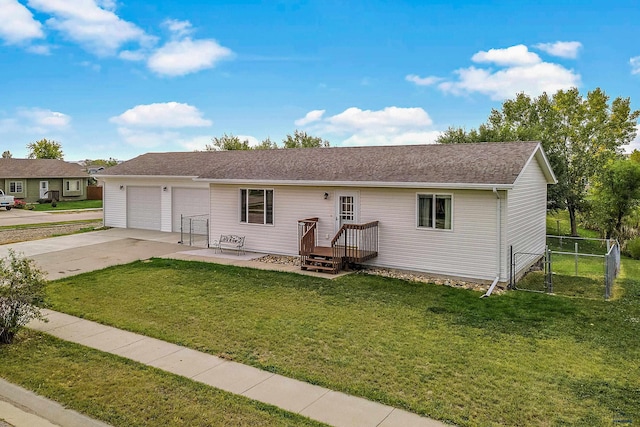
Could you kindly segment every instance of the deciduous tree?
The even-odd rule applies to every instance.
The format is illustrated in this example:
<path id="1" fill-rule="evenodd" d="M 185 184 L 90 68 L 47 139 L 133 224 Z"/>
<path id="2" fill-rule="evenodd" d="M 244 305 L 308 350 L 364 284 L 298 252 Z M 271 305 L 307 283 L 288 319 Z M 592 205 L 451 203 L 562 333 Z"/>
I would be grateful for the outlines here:
<path id="1" fill-rule="evenodd" d="M 226 133 L 220 137 L 216 137 L 212 138 L 212 145 L 207 144 L 205 148 L 206 151 L 227 150 L 247 150 L 251 149 L 248 139 L 240 140 L 240 138 L 232 134 L 227 135 Z"/>
<path id="2" fill-rule="evenodd" d="M 13 157 L 11 152 L 8 150 L 7 150 L 2 153 L 2 158 L 11 158 Z"/>
<path id="3" fill-rule="evenodd" d="M 620 155 L 622 145 L 628 144 L 636 136 L 636 123 L 640 111 L 631 111 L 629 98 L 617 98 L 610 102 L 608 96 L 599 88 L 588 93 L 584 99 L 577 89 L 561 90 L 551 96 L 544 93 L 535 99 L 520 93 L 515 99 L 504 101 L 501 110 L 493 109 L 486 123 L 470 131 L 460 128 L 449 128 L 437 141 L 441 143 L 517 141 L 540 140 L 558 180 L 558 184 L 549 188 L 550 208 L 566 208 L 569 212 L 572 234 L 577 235 L 576 213 L 584 209 L 588 185 L 606 163 Z"/>
<path id="4" fill-rule="evenodd" d="M 61 144 L 57 142 L 52 140 L 43 139 L 26 145 L 29 150 L 28 158 L 33 159 L 56 159 L 63 160 L 63 153 Z"/>
<path id="5" fill-rule="evenodd" d="M 283 144 L 284 148 L 310 148 L 329 147 L 330 145 L 329 141 L 321 138 L 309 135 L 304 131 L 295 130 L 293 136 L 288 134 L 283 140 Z"/>

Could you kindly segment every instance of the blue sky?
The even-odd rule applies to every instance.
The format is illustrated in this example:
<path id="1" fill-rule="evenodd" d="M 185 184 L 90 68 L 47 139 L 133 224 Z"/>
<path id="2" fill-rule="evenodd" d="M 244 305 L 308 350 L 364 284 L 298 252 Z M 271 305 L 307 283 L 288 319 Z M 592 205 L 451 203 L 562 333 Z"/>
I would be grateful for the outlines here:
<path id="1" fill-rule="evenodd" d="M 268 137 L 277 142 L 297 128 L 328 139 L 333 146 L 430 143 L 449 126 L 477 127 L 504 100 L 521 91 L 533 95 L 576 86 L 584 93 L 600 86 L 608 95 L 630 97 L 634 109 L 640 108 L 640 8 L 636 1 L 449 1 L 266 1 L 0 0 L 0 151 L 10 150 L 14 157 L 27 157 L 26 144 L 46 137 L 61 142 L 66 160 L 109 158 L 124 160 L 149 151 L 189 151 L 202 148 L 214 136 L 231 133 L 256 142 Z M 631 146 L 640 148 L 640 137 Z"/>

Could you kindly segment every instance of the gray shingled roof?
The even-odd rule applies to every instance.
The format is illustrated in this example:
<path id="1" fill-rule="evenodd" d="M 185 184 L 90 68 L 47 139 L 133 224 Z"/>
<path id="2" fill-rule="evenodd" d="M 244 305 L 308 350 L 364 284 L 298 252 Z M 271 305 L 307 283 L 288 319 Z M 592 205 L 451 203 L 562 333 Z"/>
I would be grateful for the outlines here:
<path id="1" fill-rule="evenodd" d="M 0 161 L 0 179 L 23 178 L 21 179 L 34 178 L 84 178 L 88 177 L 87 172 L 83 171 L 80 165 L 61 160 L 49 159 L 17 159 L 11 158 L 7 159 L 3 158 Z"/>
<path id="2" fill-rule="evenodd" d="M 149 153 L 108 169 L 102 175 L 196 176 L 209 180 L 345 182 L 367 182 L 457 184 L 512 184 L 538 147 L 538 142 L 513 142 L 509 143 L 498 143 L 357 147 L 341 147 L 327 148 L 171 153 Z"/>

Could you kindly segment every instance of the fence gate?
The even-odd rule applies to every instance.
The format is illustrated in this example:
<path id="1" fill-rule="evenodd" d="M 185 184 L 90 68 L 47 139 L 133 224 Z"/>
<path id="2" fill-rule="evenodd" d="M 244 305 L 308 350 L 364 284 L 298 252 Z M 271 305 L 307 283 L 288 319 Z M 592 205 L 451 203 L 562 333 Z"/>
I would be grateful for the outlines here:
<path id="1" fill-rule="evenodd" d="M 190 246 L 194 246 L 208 248 L 209 246 L 209 215 L 199 215 L 187 216 L 181 215 L 181 235 L 179 243 L 186 244 Z"/>
<path id="2" fill-rule="evenodd" d="M 514 252 L 512 245 L 509 249 L 510 257 L 509 289 L 520 290 L 527 290 L 539 292 L 552 292 L 552 273 L 550 259 L 548 248 L 545 248 L 545 252 L 541 253 L 519 252 Z M 536 278 L 536 280 L 528 280 L 524 282 L 519 280 L 528 273 L 532 273 Z"/>

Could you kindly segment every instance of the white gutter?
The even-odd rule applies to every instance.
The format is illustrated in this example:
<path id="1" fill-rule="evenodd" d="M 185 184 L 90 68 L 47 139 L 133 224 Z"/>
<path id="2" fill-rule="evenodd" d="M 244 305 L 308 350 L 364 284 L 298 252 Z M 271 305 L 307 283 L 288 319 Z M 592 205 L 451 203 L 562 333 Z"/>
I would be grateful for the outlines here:
<path id="1" fill-rule="evenodd" d="M 441 183 L 419 182 L 393 182 L 371 181 L 324 181 L 302 180 L 267 180 L 245 179 L 223 179 L 195 178 L 194 181 L 205 182 L 216 184 L 226 184 L 245 185 L 249 184 L 262 185 L 284 185 L 288 186 L 292 185 L 303 186 L 329 186 L 352 187 L 391 188 L 425 188 L 448 189 L 464 189 L 493 190 L 497 189 L 506 190 L 513 188 L 513 184 L 485 184 L 463 183 Z"/>

